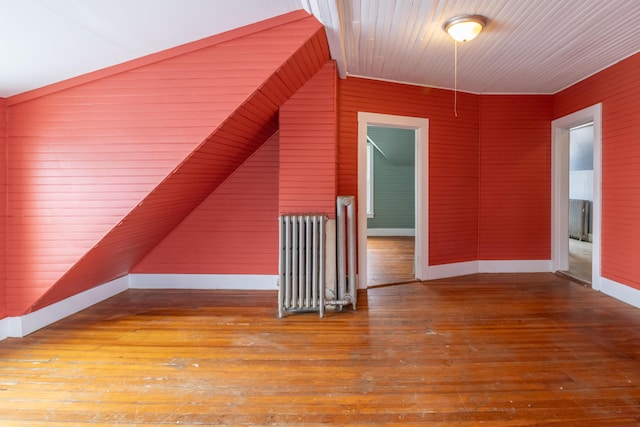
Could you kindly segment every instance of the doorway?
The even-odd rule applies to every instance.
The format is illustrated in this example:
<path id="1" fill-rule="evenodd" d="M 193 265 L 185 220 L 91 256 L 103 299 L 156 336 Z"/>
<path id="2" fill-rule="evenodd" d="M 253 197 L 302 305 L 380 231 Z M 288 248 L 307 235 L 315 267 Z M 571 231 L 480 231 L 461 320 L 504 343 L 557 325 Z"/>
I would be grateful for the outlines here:
<path id="1" fill-rule="evenodd" d="M 570 148 L 569 161 L 569 260 L 568 269 L 565 273 L 577 279 L 587 283 L 591 283 L 592 277 L 593 202 L 593 122 L 570 128 L 569 133 L 569 144 Z"/>
<path id="2" fill-rule="evenodd" d="M 553 121 L 552 128 L 552 204 L 551 254 L 553 271 L 566 272 L 570 270 L 570 241 L 569 237 L 570 205 L 570 149 L 571 131 L 592 123 L 593 135 L 593 155 L 592 183 L 591 226 L 591 276 L 589 281 L 594 289 L 600 290 L 600 271 L 601 249 L 600 243 L 601 223 L 601 129 L 601 104 L 597 104 Z"/>
<path id="3" fill-rule="evenodd" d="M 411 117 L 359 112 L 358 117 L 358 195 L 359 205 L 357 218 L 358 238 L 358 253 L 362 255 L 358 257 L 358 288 L 366 288 L 369 284 L 368 276 L 367 237 L 368 231 L 367 222 L 367 209 L 363 208 L 367 205 L 367 187 L 368 135 L 368 127 L 411 130 L 414 138 L 415 197 L 413 217 L 415 234 L 413 242 L 412 280 L 419 280 L 426 276 L 428 258 L 428 119 Z"/>
<path id="4" fill-rule="evenodd" d="M 415 155 L 416 141 L 414 129 L 394 128 L 379 126 L 367 126 L 367 238 L 368 278 L 367 287 L 409 282 L 415 280 Z"/>

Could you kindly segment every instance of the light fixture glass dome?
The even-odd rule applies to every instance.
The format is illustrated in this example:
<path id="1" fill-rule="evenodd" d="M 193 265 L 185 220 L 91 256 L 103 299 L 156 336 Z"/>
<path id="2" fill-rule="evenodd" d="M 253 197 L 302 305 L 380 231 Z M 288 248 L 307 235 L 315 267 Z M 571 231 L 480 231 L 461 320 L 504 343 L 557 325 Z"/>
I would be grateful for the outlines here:
<path id="1" fill-rule="evenodd" d="M 454 39 L 459 42 L 465 42 L 473 39 L 481 32 L 486 22 L 486 18 L 479 15 L 464 15 L 452 18 L 445 23 L 444 30 Z"/>

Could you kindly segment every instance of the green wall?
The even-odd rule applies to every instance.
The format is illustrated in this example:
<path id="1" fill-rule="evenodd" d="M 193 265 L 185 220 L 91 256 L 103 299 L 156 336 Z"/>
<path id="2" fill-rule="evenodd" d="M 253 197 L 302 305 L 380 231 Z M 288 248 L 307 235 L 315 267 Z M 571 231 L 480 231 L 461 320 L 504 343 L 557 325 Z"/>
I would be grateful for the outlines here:
<path id="1" fill-rule="evenodd" d="M 374 148 L 374 218 L 368 218 L 368 228 L 405 229 L 415 229 L 415 130 L 369 127 L 368 136 L 380 150 Z"/>

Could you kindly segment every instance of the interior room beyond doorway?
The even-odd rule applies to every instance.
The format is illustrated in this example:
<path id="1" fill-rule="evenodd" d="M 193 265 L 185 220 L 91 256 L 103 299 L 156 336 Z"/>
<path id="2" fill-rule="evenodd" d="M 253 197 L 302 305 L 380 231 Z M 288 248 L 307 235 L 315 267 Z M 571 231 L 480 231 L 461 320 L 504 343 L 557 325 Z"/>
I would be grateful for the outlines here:
<path id="1" fill-rule="evenodd" d="M 381 126 L 367 126 L 367 133 L 367 285 L 372 286 L 385 284 L 402 283 L 415 280 L 415 259 L 416 163 L 416 133 L 414 129 L 404 129 Z"/>
<path id="2" fill-rule="evenodd" d="M 592 283 L 593 200 L 594 188 L 594 156 L 593 152 L 594 130 L 593 122 L 578 126 L 569 129 L 569 142 L 570 146 L 569 155 L 569 269 L 567 273 L 571 276 L 587 283 Z"/>

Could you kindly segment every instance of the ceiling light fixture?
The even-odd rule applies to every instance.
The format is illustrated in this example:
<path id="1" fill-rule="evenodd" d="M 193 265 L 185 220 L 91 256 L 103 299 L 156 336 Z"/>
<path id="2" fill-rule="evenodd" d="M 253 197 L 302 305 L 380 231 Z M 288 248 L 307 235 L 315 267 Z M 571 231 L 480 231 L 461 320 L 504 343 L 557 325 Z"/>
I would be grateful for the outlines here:
<path id="1" fill-rule="evenodd" d="M 454 56 L 454 113 L 457 118 L 457 47 L 459 41 L 463 43 L 473 39 L 480 33 L 486 24 L 487 21 L 485 17 L 480 15 L 459 15 L 446 21 L 443 27 L 444 31 L 448 33 L 455 41 Z"/>
<path id="2" fill-rule="evenodd" d="M 452 18 L 445 22 L 443 29 L 457 42 L 466 42 L 471 40 L 478 35 L 486 24 L 486 18 L 480 15 L 461 15 Z"/>

